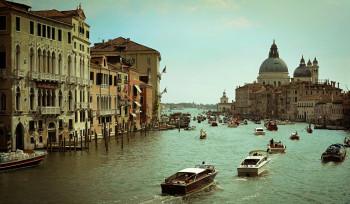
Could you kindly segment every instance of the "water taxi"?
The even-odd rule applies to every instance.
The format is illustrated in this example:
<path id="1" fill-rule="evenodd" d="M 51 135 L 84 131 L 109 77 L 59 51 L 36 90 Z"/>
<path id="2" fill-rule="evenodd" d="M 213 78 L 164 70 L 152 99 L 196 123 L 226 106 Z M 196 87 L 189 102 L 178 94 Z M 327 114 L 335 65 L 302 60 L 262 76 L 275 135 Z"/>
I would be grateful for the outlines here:
<path id="1" fill-rule="evenodd" d="M 265 135 L 265 133 L 264 129 L 260 127 L 256 127 L 254 130 L 254 134 L 257 135 Z"/>
<path id="2" fill-rule="evenodd" d="M 299 140 L 300 137 L 299 136 L 297 132 L 293 133 L 290 134 L 290 139 L 293 140 Z"/>
<path id="3" fill-rule="evenodd" d="M 265 124 L 267 125 L 265 125 L 267 129 L 267 130 L 272 131 L 277 131 L 278 129 L 277 124 L 275 121 L 274 124 L 270 121 L 267 123 Z"/>
<path id="4" fill-rule="evenodd" d="M 193 168 L 188 168 L 181 170 L 167 178 L 165 180 L 161 185 L 162 192 L 163 194 L 178 195 L 185 195 L 193 192 L 207 187 L 213 183 L 215 177 L 220 171 L 215 169 L 214 165 L 207 165 L 202 169 L 198 164 Z"/>
<path id="5" fill-rule="evenodd" d="M 30 167 L 38 165 L 42 162 L 42 160 L 46 157 L 47 153 L 46 151 L 29 151 L 23 152 L 23 150 L 17 150 L 16 152 L 4 153 L 0 153 L 0 172 L 3 171 L 16 169 Z"/>
<path id="6" fill-rule="evenodd" d="M 196 128 L 196 126 L 191 126 L 184 128 L 184 130 L 195 130 Z"/>
<path id="7" fill-rule="evenodd" d="M 272 153 L 285 153 L 286 151 L 286 147 L 281 141 L 277 142 L 276 142 L 272 139 L 271 139 L 269 144 L 267 145 L 268 149 L 267 147 L 267 152 Z"/>
<path id="8" fill-rule="evenodd" d="M 249 152 L 249 156 L 243 160 L 237 168 L 238 174 L 238 176 L 257 176 L 259 175 L 266 170 L 267 170 L 268 166 L 269 165 L 267 165 L 270 160 L 270 158 L 268 158 L 268 152 L 261 150 L 257 150 Z"/>
<path id="9" fill-rule="evenodd" d="M 341 144 L 331 144 L 322 155 L 321 158 L 324 161 L 338 161 L 340 162 L 344 160 L 346 156 L 347 151 L 346 151 L 345 147 Z"/>

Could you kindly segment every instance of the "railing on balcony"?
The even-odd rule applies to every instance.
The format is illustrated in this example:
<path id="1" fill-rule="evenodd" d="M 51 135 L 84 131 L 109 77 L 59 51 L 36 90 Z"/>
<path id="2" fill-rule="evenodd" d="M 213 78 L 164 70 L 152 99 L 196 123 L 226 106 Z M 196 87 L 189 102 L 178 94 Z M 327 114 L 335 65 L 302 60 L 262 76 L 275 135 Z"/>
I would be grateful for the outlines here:
<path id="1" fill-rule="evenodd" d="M 88 103 L 86 102 L 81 102 L 81 108 L 83 109 L 87 109 L 88 107 Z"/>
<path id="2" fill-rule="evenodd" d="M 15 69 L 14 73 L 17 78 L 24 78 L 25 76 L 25 74 L 24 69 Z"/>
<path id="3" fill-rule="evenodd" d="M 104 89 L 108 89 L 108 84 L 101 84 L 101 88 Z"/>
<path id="4" fill-rule="evenodd" d="M 104 110 L 97 110 L 97 114 L 98 116 L 111 115 L 115 115 L 115 109 L 106 109 Z"/>
<path id="5" fill-rule="evenodd" d="M 40 107 L 41 109 L 41 114 L 53 114 L 55 115 L 58 114 L 56 115 L 60 114 L 60 107 L 50 106 L 43 106 L 45 107 Z"/>
<path id="6" fill-rule="evenodd" d="M 81 78 L 77 77 L 76 78 L 76 84 L 79 85 L 81 84 Z"/>
<path id="7" fill-rule="evenodd" d="M 117 83 L 122 83 L 122 79 L 117 79 Z"/>
<path id="8" fill-rule="evenodd" d="M 50 75 L 52 74 L 41 72 L 39 74 L 39 78 L 41 81 L 46 80 L 46 81 L 50 80 Z"/>
<path id="9" fill-rule="evenodd" d="M 83 79 L 83 85 L 87 86 L 88 84 L 88 79 Z"/>
<path id="10" fill-rule="evenodd" d="M 31 80 L 38 80 L 39 76 L 39 73 L 35 71 L 31 71 L 29 76 Z"/>
<path id="11" fill-rule="evenodd" d="M 75 102 L 75 109 L 79 109 L 80 107 L 80 102 Z"/>
<path id="12" fill-rule="evenodd" d="M 73 84 L 77 83 L 76 82 L 76 77 L 72 76 L 70 76 L 66 79 L 68 79 L 68 83 Z"/>
<path id="13" fill-rule="evenodd" d="M 90 103 L 89 108 L 92 109 L 93 107 L 93 103 Z"/>
<path id="14" fill-rule="evenodd" d="M 60 82 L 62 83 L 66 82 L 66 76 L 64 75 L 60 75 Z"/>
<path id="15" fill-rule="evenodd" d="M 93 86 L 93 80 L 90 80 L 89 86 Z"/>
<path id="16" fill-rule="evenodd" d="M 5 69 L 0 69 L 0 77 L 3 78 L 7 78 L 7 70 Z"/>

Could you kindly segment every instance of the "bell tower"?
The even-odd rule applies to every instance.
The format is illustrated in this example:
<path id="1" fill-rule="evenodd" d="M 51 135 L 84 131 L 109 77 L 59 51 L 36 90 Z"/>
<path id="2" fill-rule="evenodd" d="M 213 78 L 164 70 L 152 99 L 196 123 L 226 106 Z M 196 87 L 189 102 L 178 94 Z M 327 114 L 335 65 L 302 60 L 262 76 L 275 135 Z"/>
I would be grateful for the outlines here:
<path id="1" fill-rule="evenodd" d="M 313 64 L 310 71 L 311 71 L 312 82 L 314 83 L 318 83 L 319 75 L 319 69 L 318 62 L 315 56 L 313 63 Z"/>
<path id="2" fill-rule="evenodd" d="M 228 97 L 226 97 L 226 93 L 224 89 L 223 95 L 220 99 L 220 103 L 228 103 Z"/>

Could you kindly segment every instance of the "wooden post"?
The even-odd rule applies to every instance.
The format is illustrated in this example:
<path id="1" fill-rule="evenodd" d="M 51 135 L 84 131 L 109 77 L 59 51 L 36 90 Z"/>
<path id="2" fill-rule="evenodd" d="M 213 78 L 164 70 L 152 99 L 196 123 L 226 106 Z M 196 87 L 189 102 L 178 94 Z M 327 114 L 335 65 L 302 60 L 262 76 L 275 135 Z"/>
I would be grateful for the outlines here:
<path id="1" fill-rule="evenodd" d="M 121 148 L 123 148 L 123 140 L 124 132 L 124 128 L 123 126 L 121 137 Z"/>
<path id="2" fill-rule="evenodd" d="M 66 141 L 65 143 L 65 136 L 63 142 L 64 143 L 63 146 L 63 150 L 65 153 L 66 150 L 65 145 Z"/>
<path id="3" fill-rule="evenodd" d="M 83 138 L 83 135 L 81 135 L 81 150 L 83 150 L 83 140 L 82 142 Z"/>
<path id="4" fill-rule="evenodd" d="M 49 136 L 50 140 L 49 138 L 50 142 L 50 152 L 52 152 L 52 138 L 50 137 Z"/>
<path id="5" fill-rule="evenodd" d="M 74 151 L 76 151 L 76 137 L 77 137 L 75 133 L 74 134 Z"/>
<path id="6" fill-rule="evenodd" d="M 71 151 L 71 135 L 69 133 L 69 151 Z"/>
<path id="7" fill-rule="evenodd" d="M 127 138 L 129 142 L 130 131 L 129 123 L 129 121 L 127 124 Z"/>
<path id="8" fill-rule="evenodd" d="M 97 150 L 97 133 L 95 128 L 95 147 Z"/>
<path id="9" fill-rule="evenodd" d="M 49 138 L 47 138 L 47 151 L 49 151 Z"/>
<path id="10" fill-rule="evenodd" d="M 107 134 L 107 131 L 109 130 L 105 129 L 105 143 L 106 151 L 108 151 L 109 135 L 109 131 Z"/>

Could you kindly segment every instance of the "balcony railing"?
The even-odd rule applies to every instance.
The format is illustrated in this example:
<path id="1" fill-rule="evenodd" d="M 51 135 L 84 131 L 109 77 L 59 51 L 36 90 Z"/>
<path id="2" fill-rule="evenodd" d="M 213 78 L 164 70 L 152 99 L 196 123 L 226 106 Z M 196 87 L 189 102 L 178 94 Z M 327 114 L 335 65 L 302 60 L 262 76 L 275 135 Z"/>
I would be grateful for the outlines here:
<path id="1" fill-rule="evenodd" d="M 92 109 L 93 107 L 93 103 L 90 103 L 89 108 Z"/>
<path id="2" fill-rule="evenodd" d="M 86 102 L 81 102 L 81 108 L 84 109 L 88 109 L 88 103 Z"/>
<path id="3" fill-rule="evenodd" d="M 107 109 L 105 110 L 97 110 L 97 114 L 98 116 L 113 115 L 115 114 L 115 109 Z"/>
<path id="4" fill-rule="evenodd" d="M 92 116 L 95 117 L 96 115 L 96 110 L 92 110 Z"/>
<path id="5" fill-rule="evenodd" d="M 29 76 L 31 80 L 38 80 L 39 78 L 39 73 L 35 71 L 31 71 Z"/>
<path id="6" fill-rule="evenodd" d="M 0 77 L 3 78 L 7 78 L 7 70 L 5 69 L 0 69 Z"/>
<path id="7" fill-rule="evenodd" d="M 72 76 L 70 76 L 66 79 L 68 79 L 68 83 L 73 84 L 77 83 L 76 82 L 76 77 Z"/>
<path id="8" fill-rule="evenodd" d="M 81 78 L 77 77 L 76 78 L 76 84 L 79 85 L 81 84 Z"/>
<path id="9" fill-rule="evenodd" d="M 78 109 L 80 108 L 80 102 L 75 102 L 75 107 L 73 108 Z"/>
<path id="10" fill-rule="evenodd" d="M 60 82 L 62 83 L 66 82 L 66 76 L 64 75 L 60 75 Z"/>
<path id="11" fill-rule="evenodd" d="M 117 79 L 117 83 L 122 83 L 122 79 Z"/>
<path id="12" fill-rule="evenodd" d="M 25 74 L 24 69 L 15 69 L 14 73 L 17 78 L 24 78 L 25 76 Z"/>
<path id="13" fill-rule="evenodd" d="M 56 115 L 60 114 L 60 109 L 59 107 L 49 106 L 44 106 L 46 107 L 41 107 L 41 114 L 46 114 L 46 115 L 50 114 L 54 115 L 58 114 Z"/>
<path id="14" fill-rule="evenodd" d="M 94 82 L 93 84 L 93 80 L 90 80 L 89 86 L 93 86 Z"/>
<path id="15" fill-rule="evenodd" d="M 50 74 L 48 73 L 40 72 L 39 75 L 39 80 L 44 81 L 49 81 L 50 79 Z"/>
<path id="16" fill-rule="evenodd" d="M 88 79 L 83 79 L 83 85 L 87 86 L 88 84 Z"/>
<path id="17" fill-rule="evenodd" d="M 101 84 L 101 88 L 104 89 L 108 89 L 108 84 Z"/>

